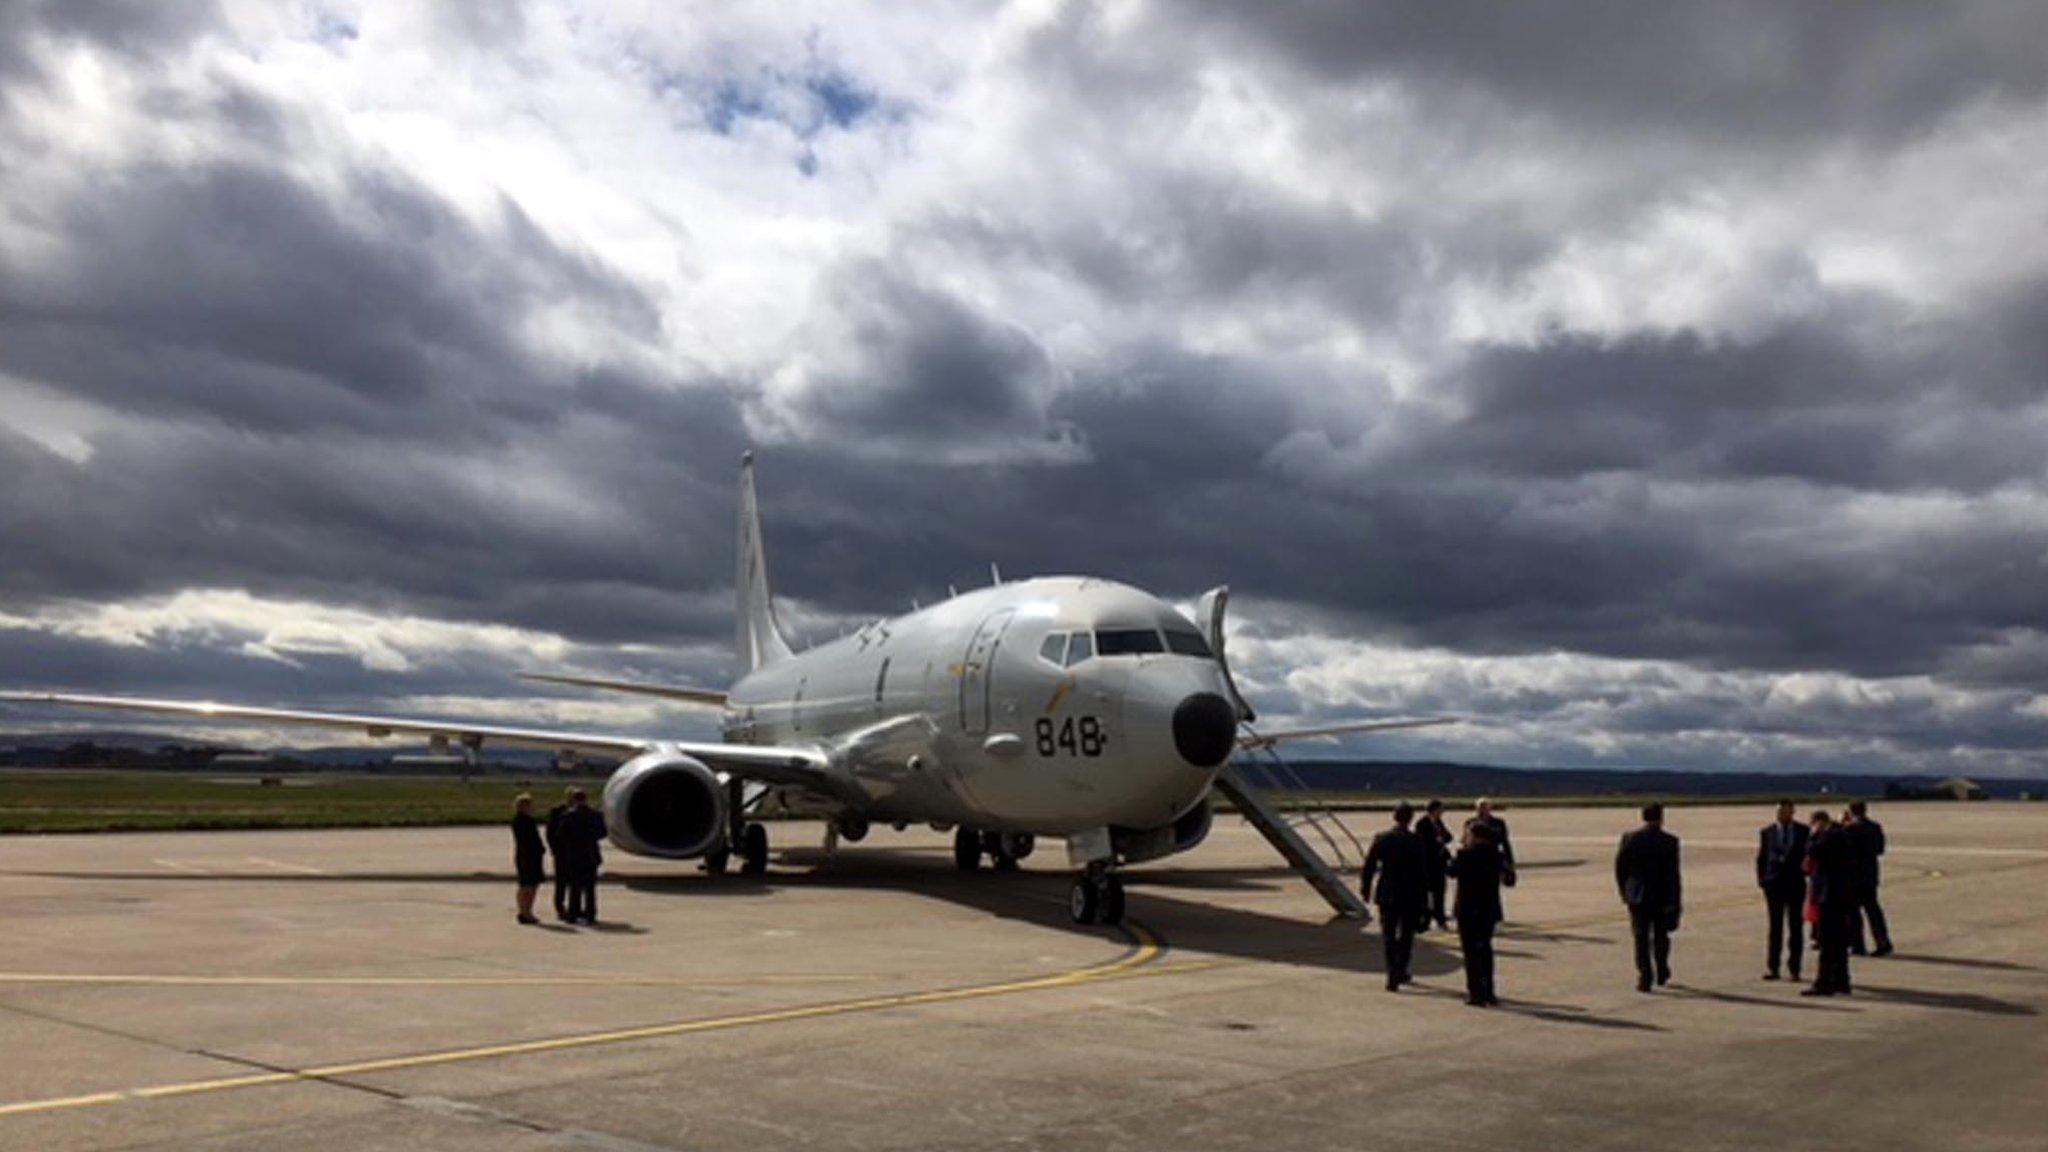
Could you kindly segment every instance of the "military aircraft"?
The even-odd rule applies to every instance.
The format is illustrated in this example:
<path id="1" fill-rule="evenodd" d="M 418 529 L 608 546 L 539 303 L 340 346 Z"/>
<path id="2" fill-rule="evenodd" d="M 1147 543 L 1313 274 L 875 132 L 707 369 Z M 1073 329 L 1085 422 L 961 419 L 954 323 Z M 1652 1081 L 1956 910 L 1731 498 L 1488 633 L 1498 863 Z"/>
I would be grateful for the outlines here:
<path id="1" fill-rule="evenodd" d="M 1286 740 L 1443 723 L 1442 719 L 1380 720 L 1288 732 L 1252 732 L 1253 712 L 1233 681 L 1223 650 L 1227 587 L 1201 596 L 1193 619 L 1153 595 L 1112 580 L 1053 576 L 993 584 L 796 653 L 779 623 L 768 577 L 751 451 L 742 458 L 738 510 L 737 653 L 745 674 L 727 692 L 580 676 L 532 675 L 532 679 L 722 708 L 723 743 L 183 701 L 46 692 L 0 692 L 5 700 L 364 731 L 372 737 L 425 736 L 441 754 L 458 745 L 472 755 L 487 742 L 622 759 L 601 799 L 613 843 L 631 854 L 678 860 L 702 859 L 710 872 L 723 873 L 736 852 L 744 873 L 760 874 L 769 864 L 769 836 L 758 815 L 769 810 L 823 818 L 834 838 L 858 842 L 874 824 L 951 826 L 958 868 L 1012 870 L 1042 836 L 1064 837 L 1076 877 L 1069 908 L 1076 923 L 1120 923 L 1125 896 L 1115 868 L 1193 849 L 1211 828 L 1208 793 L 1233 753 Z"/>

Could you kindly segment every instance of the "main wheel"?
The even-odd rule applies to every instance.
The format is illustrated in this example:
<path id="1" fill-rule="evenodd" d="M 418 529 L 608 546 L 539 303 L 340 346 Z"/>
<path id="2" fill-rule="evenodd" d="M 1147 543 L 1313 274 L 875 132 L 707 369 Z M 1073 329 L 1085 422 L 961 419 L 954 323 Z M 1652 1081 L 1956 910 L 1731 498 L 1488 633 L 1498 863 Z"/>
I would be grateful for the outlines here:
<path id="1" fill-rule="evenodd" d="M 757 823 L 748 823 L 742 832 L 742 847 L 743 861 L 741 870 L 743 875 L 757 876 L 765 873 L 768 864 L 769 850 L 769 839 L 767 830 L 764 825 Z"/>
<path id="2" fill-rule="evenodd" d="M 1029 857 L 1035 849 L 1035 837 L 1030 833 L 1016 833 L 1009 837 L 1010 843 L 1010 853 L 1013 858 L 1020 861 Z"/>
<path id="3" fill-rule="evenodd" d="M 1107 925 L 1119 925 L 1123 921 L 1125 909 L 1125 894 L 1123 885 L 1117 875 L 1111 874 L 1103 878 L 1101 885 L 1101 893 L 1096 922 Z"/>
<path id="4" fill-rule="evenodd" d="M 982 850 L 980 834 L 964 826 L 955 830 L 954 845 L 954 859 L 958 870 L 964 872 L 974 872 L 979 866 Z"/>
<path id="5" fill-rule="evenodd" d="M 706 872 L 713 876 L 722 876 L 727 872 L 729 864 L 730 850 L 722 846 L 706 854 L 703 861 Z"/>
<path id="6" fill-rule="evenodd" d="M 1076 879 L 1070 891 L 1070 915 L 1075 923 L 1084 925 L 1095 923 L 1099 913 L 1102 895 L 1101 889 L 1092 877 L 1084 876 Z"/>
<path id="7" fill-rule="evenodd" d="M 1010 872 L 1017 870 L 1017 859 L 1011 849 L 1014 837 L 1009 833 L 989 832 L 982 836 L 982 849 L 989 858 L 992 867 L 999 872 Z"/>

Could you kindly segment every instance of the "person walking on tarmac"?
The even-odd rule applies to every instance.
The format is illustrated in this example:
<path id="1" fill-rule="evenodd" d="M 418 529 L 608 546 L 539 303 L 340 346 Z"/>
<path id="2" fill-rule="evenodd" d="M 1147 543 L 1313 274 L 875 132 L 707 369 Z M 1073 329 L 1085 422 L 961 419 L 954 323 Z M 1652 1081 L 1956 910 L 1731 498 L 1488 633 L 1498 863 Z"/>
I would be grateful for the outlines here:
<path id="1" fill-rule="evenodd" d="M 1622 836 L 1614 862 L 1616 885 L 1630 915 L 1638 992 L 1650 992 L 1653 984 L 1661 986 L 1670 981 L 1670 933 L 1676 930 L 1683 906 L 1679 839 L 1663 828 L 1663 805 L 1653 802 L 1641 808 L 1642 825 Z"/>
<path id="2" fill-rule="evenodd" d="M 1493 937 L 1502 916 L 1501 887 L 1513 885 L 1514 880 L 1493 840 L 1493 828 L 1476 820 L 1466 826 L 1464 843 L 1449 865 L 1449 874 L 1459 880 L 1452 914 L 1457 923 L 1466 971 L 1468 1005 L 1484 1007 L 1497 1006 L 1500 1002 L 1496 994 Z"/>
<path id="3" fill-rule="evenodd" d="M 566 922 L 597 923 L 596 882 L 602 859 L 599 843 L 609 834 L 603 816 L 587 804 L 587 794 L 580 787 L 571 793 L 569 809 L 563 814 L 558 831 L 557 872 L 568 874 Z"/>
<path id="4" fill-rule="evenodd" d="M 1865 800 L 1855 800 L 1848 805 L 1842 829 L 1857 852 L 1859 901 L 1853 917 L 1854 927 L 1849 939 L 1850 950 L 1855 955 L 1869 954 L 1881 958 L 1892 953 L 1893 947 L 1885 915 L 1878 901 L 1880 877 L 1880 858 L 1885 852 L 1885 835 L 1882 825 L 1869 817 Z M 1866 943 L 1865 922 L 1869 929 L 1871 948 Z"/>
<path id="5" fill-rule="evenodd" d="M 539 826 L 532 813 L 533 802 L 531 795 L 522 793 L 515 798 L 515 812 L 511 822 L 514 845 L 514 858 L 517 886 L 516 906 L 518 923 L 530 925 L 540 923 L 532 911 L 538 888 L 545 878 L 543 860 L 545 850 Z"/>
<path id="6" fill-rule="evenodd" d="M 1380 916 L 1385 953 L 1386 989 L 1391 992 L 1412 981 L 1410 966 L 1417 927 L 1427 919 L 1428 855 L 1435 847 L 1409 828 L 1415 812 L 1410 804 L 1402 801 L 1393 811 L 1394 826 L 1376 835 L 1370 845 L 1363 866 L 1361 893 L 1376 904 Z"/>
<path id="7" fill-rule="evenodd" d="M 563 801 L 548 810 L 544 827 L 545 846 L 548 853 L 556 860 L 553 905 L 557 919 L 565 923 L 569 921 L 567 898 L 569 887 L 569 876 L 563 867 L 564 853 L 559 836 L 562 820 L 571 807 L 572 800 L 577 790 L 573 785 L 564 789 Z"/>
<path id="8" fill-rule="evenodd" d="M 1416 832 L 1424 840 L 1427 850 L 1429 917 L 1423 922 L 1422 931 L 1427 931 L 1430 919 L 1438 929 L 1448 929 L 1447 906 L 1447 866 L 1454 837 L 1449 831 L 1443 816 L 1444 805 L 1440 800 L 1430 799 L 1424 814 L 1416 823 Z"/>
<path id="9" fill-rule="evenodd" d="M 1807 859 L 1811 885 L 1810 906 L 1813 910 L 1819 956 L 1815 983 L 1800 994 L 1808 996 L 1850 995 L 1849 946 L 1860 895 L 1858 888 L 1860 867 L 1855 846 L 1825 810 L 1816 810 L 1812 815 Z"/>

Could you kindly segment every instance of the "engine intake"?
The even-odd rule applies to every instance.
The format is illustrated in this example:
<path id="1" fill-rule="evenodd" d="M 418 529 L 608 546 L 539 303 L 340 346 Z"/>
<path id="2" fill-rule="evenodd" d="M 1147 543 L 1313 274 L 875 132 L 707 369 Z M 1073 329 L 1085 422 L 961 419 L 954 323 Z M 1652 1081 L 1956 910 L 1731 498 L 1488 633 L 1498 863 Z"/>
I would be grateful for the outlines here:
<path id="1" fill-rule="evenodd" d="M 602 804 L 612 840 L 624 851 L 652 857 L 687 859 L 703 856 L 721 843 L 728 818 L 727 791 L 713 771 L 697 759 L 672 751 L 657 749 L 644 753 L 621 766 L 606 783 Z"/>

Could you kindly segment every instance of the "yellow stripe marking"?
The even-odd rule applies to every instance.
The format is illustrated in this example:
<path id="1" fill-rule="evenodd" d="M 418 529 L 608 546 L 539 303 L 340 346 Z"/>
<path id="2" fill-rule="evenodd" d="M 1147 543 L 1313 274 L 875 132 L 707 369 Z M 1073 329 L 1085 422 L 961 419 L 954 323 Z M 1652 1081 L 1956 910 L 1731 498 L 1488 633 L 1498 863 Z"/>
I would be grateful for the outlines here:
<path id="1" fill-rule="evenodd" d="M 1054 713 L 1059 705 L 1074 685 L 1074 680 L 1070 677 L 1063 680 L 1047 703 L 1045 710 L 1046 716 Z"/>
<path id="2" fill-rule="evenodd" d="M 1129 954 L 1109 963 L 1032 978 L 959 988 L 887 995 L 687 1021 L 504 1044 L 350 1062 L 301 1069 L 243 1075 L 0 1105 L 0 1117 L 41 1113 L 122 1102 L 176 1097 L 566 1050 L 922 1005 L 948 1003 L 1080 985 L 1126 977 L 1158 959 L 1166 949 L 1156 936 L 1137 924 L 1128 925 L 1136 944 Z"/>

